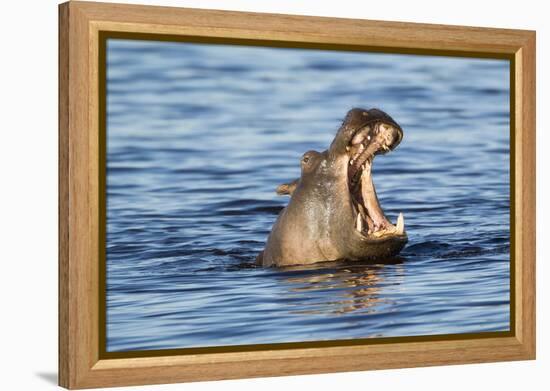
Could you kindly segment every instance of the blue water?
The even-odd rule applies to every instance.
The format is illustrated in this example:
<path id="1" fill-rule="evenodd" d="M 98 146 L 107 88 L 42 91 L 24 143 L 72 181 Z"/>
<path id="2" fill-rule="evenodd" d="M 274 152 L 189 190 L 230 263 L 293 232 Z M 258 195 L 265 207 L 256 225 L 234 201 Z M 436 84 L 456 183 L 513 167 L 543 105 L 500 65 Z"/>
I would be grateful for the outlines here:
<path id="1" fill-rule="evenodd" d="M 116 351 L 381 337 L 500 331 L 510 328 L 509 107 L 509 65 L 508 61 L 191 44 L 109 40 L 107 58 L 107 351 Z M 355 106 L 381 108 L 403 126 L 405 137 L 395 152 L 375 159 L 373 174 L 381 204 L 392 222 L 403 211 L 410 242 L 399 259 L 379 264 L 339 262 L 291 269 L 256 268 L 252 262 L 262 248 L 274 220 L 289 199 L 275 195 L 274 187 L 299 176 L 299 157 L 309 149 L 326 150 L 347 111 Z"/>

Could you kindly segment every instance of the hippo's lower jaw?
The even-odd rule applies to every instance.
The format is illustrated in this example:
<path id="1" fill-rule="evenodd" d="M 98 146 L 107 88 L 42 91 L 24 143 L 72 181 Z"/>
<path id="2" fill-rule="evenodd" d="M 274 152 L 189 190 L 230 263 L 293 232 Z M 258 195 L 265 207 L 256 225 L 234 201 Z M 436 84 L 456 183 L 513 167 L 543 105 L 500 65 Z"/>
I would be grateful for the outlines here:
<path id="1" fill-rule="evenodd" d="M 366 126 L 355 133 L 346 149 L 349 161 L 348 166 L 348 184 L 353 206 L 355 230 L 368 240 L 401 239 L 406 243 L 407 237 L 405 231 L 403 213 L 399 214 L 395 226 L 387 219 L 379 203 L 372 178 L 372 166 L 375 155 L 393 150 L 399 141 L 397 128 L 383 123 L 377 123 L 372 126 Z"/>

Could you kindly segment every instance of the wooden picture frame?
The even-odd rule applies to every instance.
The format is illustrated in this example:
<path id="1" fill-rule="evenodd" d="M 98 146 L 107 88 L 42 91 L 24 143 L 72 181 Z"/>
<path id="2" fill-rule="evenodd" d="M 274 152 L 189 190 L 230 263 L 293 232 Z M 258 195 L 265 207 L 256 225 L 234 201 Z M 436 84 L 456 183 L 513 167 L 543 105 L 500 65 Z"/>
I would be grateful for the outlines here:
<path id="1" fill-rule="evenodd" d="M 531 359 L 535 358 L 535 34 L 531 31 L 266 14 L 70 1 L 59 6 L 59 384 L 69 389 L 318 373 Z M 105 234 L 101 208 L 104 188 L 104 157 L 99 130 L 104 114 L 100 109 L 105 93 L 100 81 L 102 35 L 106 32 L 113 34 L 130 34 L 157 35 L 158 39 L 227 42 L 249 45 L 327 48 L 366 51 L 499 58 L 509 59 L 511 64 L 511 135 L 512 194 L 511 299 L 513 314 L 510 333 L 490 335 L 395 339 L 356 344 L 335 343 L 315 346 L 284 344 L 275 348 L 198 350 L 182 354 L 106 358 L 100 346 L 104 336 L 101 300 L 105 282 L 101 280 L 103 252 L 100 237 Z"/>

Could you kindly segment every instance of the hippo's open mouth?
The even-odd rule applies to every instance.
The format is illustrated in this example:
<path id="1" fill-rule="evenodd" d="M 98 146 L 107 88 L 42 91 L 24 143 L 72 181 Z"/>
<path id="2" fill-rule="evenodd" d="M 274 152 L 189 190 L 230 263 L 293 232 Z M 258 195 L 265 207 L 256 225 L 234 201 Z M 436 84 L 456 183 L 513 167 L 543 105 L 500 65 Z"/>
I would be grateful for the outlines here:
<path id="1" fill-rule="evenodd" d="M 398 125 L 384 122 L 373 122 L 356 131 L 346 149 L 349 158 L 348 169 L 348 185 L 351 196 L 355 216 L 355 229 L 366 238 L 373 240 L 405 235 L 404 220 L 401 212 L 394 226 L 385 215 L 378 200 L 372 177 L 372 168 L 374 157 L 379 154 L 383 154 L 394 149 L 402 139 L 402 130 Z"/>

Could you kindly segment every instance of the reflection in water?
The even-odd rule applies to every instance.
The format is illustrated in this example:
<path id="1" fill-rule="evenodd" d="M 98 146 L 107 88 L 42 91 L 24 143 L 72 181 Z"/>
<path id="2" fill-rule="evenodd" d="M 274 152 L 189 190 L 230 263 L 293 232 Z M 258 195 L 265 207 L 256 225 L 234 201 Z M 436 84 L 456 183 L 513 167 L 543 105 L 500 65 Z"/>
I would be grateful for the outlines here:
<path id="1" fill-rule="evenodd" d="M 289 292 L 301 293 L 298 297 L 304 293 L 313 292 L 320 295 L 322 301 L 319 302 L 310 309 L 291 311 L 291 313 L 302 314 L 343 314 L 358 311 L 366 313 L 375 312 L 378 304 L 385 302 L 387 299 L 379 296 L 380 289 L 384 284 L 384 264 L 361 265 L 342 265 L 334 269 L 326 269 L 327 265 L 335 263 L 325 263 L 314 268 L 315 273 L 304 276 L 286 278 L 282 286 L 290 285 Z M 392 274 L 392 284 L 400 284 L 403 277 L 403 269 L 396 267 Z M 397 258 L 387 262 L 397 265 L 403 262 Z"/>
<path id="2" fill-rule="evenodd" d="M 493 331 L 509 329 L 509 66 L 508 61 L 195 44 L 109 40 L 107 58 L 107 350 L 112 351 L 400 336 Z M 275 194 L 275 187 L 299 176 L 299 157 L 310 149 L 323 150 L 329 145 L 346 112 L 353 107 L 377 107 L 389 113 L 404 128 L 405 137 L 395 153 L 376 161 L 374 178 L 381 203 L 391 222 L 403 211 L 410 240 L 401 261 L 384 264 L 333 263 L 303 268 L 268 269 L 252 266 L 278 214 L 288 200 Z"/>

